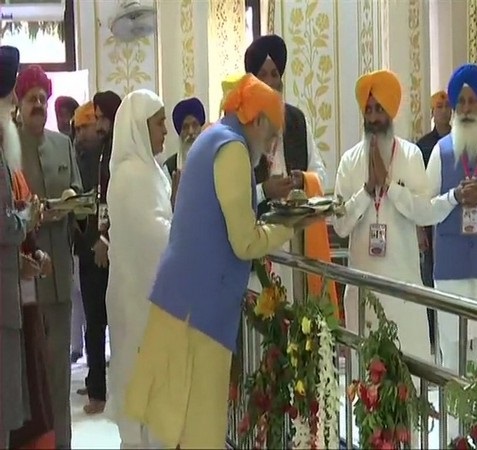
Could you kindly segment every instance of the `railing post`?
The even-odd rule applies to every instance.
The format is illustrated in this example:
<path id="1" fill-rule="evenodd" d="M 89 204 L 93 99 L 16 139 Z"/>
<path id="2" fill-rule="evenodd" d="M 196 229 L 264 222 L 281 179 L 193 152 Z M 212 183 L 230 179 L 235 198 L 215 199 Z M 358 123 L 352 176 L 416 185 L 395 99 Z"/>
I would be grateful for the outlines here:
<path id="1" fill-rule="evenodd" d="M 467 360 L 468 338 L 468 333 L 467 331 L 468 327 L 468 323 L 467 318 L 459 317 L 459 343 L 458 354 L 459 360 L 458 371 L 460 377 L 465 377 L 467 374 Z M 464 435 L 464 425 L 462 421 L 463 420 L 459 420 L 459 435 Z"/>

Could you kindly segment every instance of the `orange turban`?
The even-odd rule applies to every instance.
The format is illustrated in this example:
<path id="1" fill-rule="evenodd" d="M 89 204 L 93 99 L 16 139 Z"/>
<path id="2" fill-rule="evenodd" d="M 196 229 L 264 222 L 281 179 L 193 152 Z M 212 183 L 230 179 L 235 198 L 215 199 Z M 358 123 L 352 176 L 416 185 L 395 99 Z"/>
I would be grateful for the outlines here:
<path id="1" fill-rule="evenodd" d="M 228 94 L 224 102 L 224 111 L 227 113 L 235 113 L 242 124 L 247 124 L 256 119 L 262 112 L 279 131 L 283 128 L 285 116 L 284 111 L 284 103 L 280 94 L 261 81 L 251 74 L 247 74 L 241 78 L 237 84 Z"/>
<path id="2" fill-rule="evenodd" d="M 372 95 L 376 101 L 380 104 L 389 116 L 394 119 L 398 112 L 401 100 L 401 85 L 395 74 L 386 70 L 380 70 L 361 76 L 357 81 L 355 90 L 358 103 L 361 110 L 364 114 L 369 97 Z"/>
<path id="3" fill-rule="evenodd" d="M 75 127 L 78 127 L 86 125 L 94 124 L 96 121 L 95 114 L 94 105 L 92 101 L 80 106 L 76 109 L 74 115 L 74 119 L 73 117 Z"/>
<path id="4" fill-rule="evenodd" d="M 442 106 L 442 104 L 449 101 L 448 96 L 446 92 L 442 90 L 435 93 L 431 96 L 431 108 L 433 109 L 439 106 Z"/>

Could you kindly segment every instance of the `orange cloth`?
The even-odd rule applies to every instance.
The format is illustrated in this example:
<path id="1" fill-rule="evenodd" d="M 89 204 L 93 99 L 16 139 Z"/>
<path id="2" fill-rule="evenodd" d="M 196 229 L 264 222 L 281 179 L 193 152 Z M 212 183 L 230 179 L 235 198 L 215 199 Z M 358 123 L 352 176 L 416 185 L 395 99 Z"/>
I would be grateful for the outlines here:
<path id="1" fill-rule="evenodd" d="M 305 235 L 304 244 L 306 257 L 326 262 L 331 262 L 331 255 L 329 242 L 327 225 L 325 221 L 320 221 L 305 229 Z M 322 196 L 323 192 L 318 178 L 316 174 L 312 172 L 304 172 L 304 189 L 308 197 Z M 321 296 L 323 287 L 323 277 L 314 275 L 307 275 L 308 295 L 319 297 Z M 334 281 L 328 281 L 328 288 L 330 301 L 335 309 L 335 316 L 340 319 L 340 311 L 337 293 L 336 286 Z"/>
<path id="2" fill-rule="evenodd" d="M 257 118 L 260 114 L 264 114 L 278 130 L 282 130 L 285 118 L 284 109 L 284 103 L 280 94 L 251 74 L 247 74 L 241 78 L 237 84 L 228 94 L 224 102 L 224 112 L 236 114 L 239 120 L 243 124 L 248 124 Z"/>
<path id="3" fill-rule="evenodd" d="M 28 202 L 31 198 L 32 195 L 28 185 L 22 171 L 18 170 L 13 173 L 12 180 L 15 202 Z"/>
<path id="4" fill-rule="evenodd" d="M 76 127 L 93 124 L 96 122 L 94 105 L 92 101 L 78 107 L 75 111 L 73 120 Z"/>
<path id="5" fill-rule="evenodd" d="M 394 119 L 398 112 L 400 105 L 402 92 L 400 83 L 395 74 L 386 70 L 380 70 L 361 76 L 357 81 L 355 91 L 357 101 L 362 112 L 364 114 L 369 97 L 373 96 L 376 101 L 380 104 L 390 117 Z"/>
<path id="6" fill-rule="evenodd" d="M 443 106 L 444 103 L 449 102 L 448 96 L 446 92 L 442 90 L 435 93 L 431 96 L 431 108 L 434 109 L 434 108 Z"/>

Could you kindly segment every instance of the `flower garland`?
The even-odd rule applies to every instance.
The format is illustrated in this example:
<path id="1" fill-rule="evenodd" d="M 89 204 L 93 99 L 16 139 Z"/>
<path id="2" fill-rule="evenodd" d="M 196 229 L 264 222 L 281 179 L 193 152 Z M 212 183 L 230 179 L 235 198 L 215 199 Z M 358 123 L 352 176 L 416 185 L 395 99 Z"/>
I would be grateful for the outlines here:
<path id="1" fill-rule="evenodd" d="M 286 290 L 278 276 L 267 272 L 264 261 L 253 264 L 263 289 L 258 297 L 248 297 L 245 303 L 245 313 L 249 323 L 263 335 L 263 354 L 259 369 L 249 376 L 245 383 L 245 391 L 247 399 L 247 411 L 239 427 L 239 432 L 244 439 L 255 436 L 255 448 L 288 448 L 290 438 L 287 434 L 287 419 L 291 420 L 293 449 L 339 448 L 338 432 L 339 392 L 337 371 L 333 361 L 335 342 L 333 332 L 337 325 L 332 306 L 328 303 L 324 293 L 322 299 L 289 304 L 286 299 Z"/>
<path id="2" fill-rule="evenodd" d="M 370 330 L 369 335 L 361 344 L 359 351 L 363 359 L 366 375 L 364 380 L 355 380 L 348 388 L 349 401 L 354 402 L 354 411 L 357 425 L 360 429 L 360 448 L 390 450 L 411 445 L 411 432 L 421 427 L 421 417 L 427 418 L 436 414 L 432 406 L 426 399 L 422 399 L 418 396 L 407 365 L 403 361 L 399 343 L 397 325 L 393 322 L 388 320 L 378 299 L 373 294 L 369 293 L 365 297 L 363 307 L 369 306 L 375 313 L 378 319 L 378 326 L 376 330 Z"/>
<path id="3" fill-rule="evenodd" d="M 477 364 L 473 361 L 469 361 L 468 364 L 466 378 L 470 381 L 466 384 L 456 381 L 450 381 L 446 386 L 446 393 L 447 407 L 449 414 L 460 419 L 468 432 L 463 436 L 459 436 L 453 439 L 449 444 L 448 449 L 465 450 L 477 449 Z"/>

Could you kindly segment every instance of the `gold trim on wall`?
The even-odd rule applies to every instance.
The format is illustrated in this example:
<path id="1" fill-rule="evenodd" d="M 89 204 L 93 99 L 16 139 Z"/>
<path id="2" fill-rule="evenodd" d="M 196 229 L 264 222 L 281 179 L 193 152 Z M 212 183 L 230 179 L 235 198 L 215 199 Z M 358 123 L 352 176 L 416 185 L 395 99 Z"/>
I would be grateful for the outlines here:
<path id="1" fill-rule="evenodd" d="M 409 21 L 408 25 L 409 31 L 410 72 L 410 86 L 409 90 L 410 104 L 411 126 L 409 138 L 414 142 L 418 140 L 423 134 L 422 96 L 422 76 L 421 53 L 421 9 L 420 0 L 409 0 Z"/>
<path id="2" fill-rule="evenodd" d="M 359 40 L 358 38 L 359 46 L 359 50 L 358 54 L 360 55 L 359 65 L 360 75 L 374 71 L 374 27 L 373 23 L 374 21 L 373 0 L 359 0 L 359 6 L 358 13 L 359 20 L 358 24 Z"/>
<path id="3" fill-rule="evenodd" d="M 182 35 L 182 65 L 184 92 L 184 97 L 192 97 L 195 92 L 195 74 L 194 39 L 194 29 L 193 25 L 194 17 L 193 5 L 192 0 L 181 0 L 180 11 L 180 27 Z"/>
<path id="4" fill-rule="evenodd" d="M 338 19 L 339 17 L 339 2 L 334 2 L 333 14 L 334 14 L 333 20 L 334 34 L 334 64 L 335 68 L 334 73 L 334 91 L 335 115 L 334 113 L 335 121 L 335 159 L 336 169 L 338 168 L 341 157 L 341 140 L 340 127 L 336 124 L 341 120 L 340 97 L 340 71 L 339 48 L 340 48 Z"/>
<path id="5" fill-rule="evenodd" d="M 477 63 L 477 0 L 467 0 L 468 24 L 468 31 L 467 35 L 468 39 L 468 61 L 471 63 Z"/>
<path id="6" fill-rule="evenodd" d="M 275 16 L 276 0 L 268 0 L 267 19 L 267 34 L 274 34 L 275 32 Z"/>

